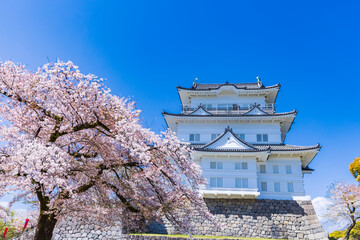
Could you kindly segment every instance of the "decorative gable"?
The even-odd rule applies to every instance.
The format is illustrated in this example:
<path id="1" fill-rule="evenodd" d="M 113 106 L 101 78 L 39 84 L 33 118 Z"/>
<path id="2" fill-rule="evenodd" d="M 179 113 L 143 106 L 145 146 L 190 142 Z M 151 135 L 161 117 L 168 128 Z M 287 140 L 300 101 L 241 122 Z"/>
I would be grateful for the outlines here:
<path id="1" fill-rule="evenodd" d="M 218 137 L 208 144 L 203 147 L 203 149 L 250 149 L 254 149 L 256 148 L 252 146 L 236 136 L 229 127 L 228 127 L 223 134 Z"/>
<path id="2" fill-rule="evenodd" d="M 259 108 L 260 105 L 255 104 L 249 111 L 243 114 L 244 115 L 270 115 Z"/>
<path id="3" fill-rule="evenodd" d="M 207 111 L 200 106 L 201 107 L 199 107 L 195 110 L 188 115 L 213 115 Z"/>

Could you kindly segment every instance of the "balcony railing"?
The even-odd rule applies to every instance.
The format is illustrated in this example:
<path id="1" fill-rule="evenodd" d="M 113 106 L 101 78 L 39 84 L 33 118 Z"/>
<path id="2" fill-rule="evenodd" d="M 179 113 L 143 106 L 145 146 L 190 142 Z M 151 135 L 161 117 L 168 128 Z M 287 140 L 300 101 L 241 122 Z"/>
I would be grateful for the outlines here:
<path id="1" fill-rule="evenodd" d="M 202 190 L 206 190 L 223 191 L 236 191 L 249 192 L 258 191 L 258 188 L 233 188 L 219 187 L 215 187 L 203 186 L 199 188 Z"/>
<path id="2" fill-rule="evenodd" d="M 203 186 L 199 188 L 204 197 L 213 198 L 224 198 L 222 197 L 228 198 L 226 197 L 233 198 L 258 198 L 256 197 L 260 195 L 260 193 L 257 188 L 234 188 L 214 187 Z"/>
<path id="3" fill-rule="evenodd" d="M 213 114 L 230 114 L 243 113 L 248 111 L 256 104 L 243 104 L 237 105 L 239 104 L 229 104 L 209 105 L 205 104 L 201 106 L 207 111 Z M 266 112 L 271 113 L 275 112 L 275 108 L 274 104 L 262 104 L 258 105 L 258 108 Z M 199 106 L 195 107 L 190 105 L 186 105 L 182 106 L 182 113 L 189 113 L 196 110 Z"/>

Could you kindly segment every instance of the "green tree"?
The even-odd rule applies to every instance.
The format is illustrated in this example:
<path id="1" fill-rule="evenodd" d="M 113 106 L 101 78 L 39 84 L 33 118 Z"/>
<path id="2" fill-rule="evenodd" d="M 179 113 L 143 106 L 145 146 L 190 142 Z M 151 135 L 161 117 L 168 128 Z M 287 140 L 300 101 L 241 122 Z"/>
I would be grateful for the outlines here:
<path id="1" fill-rule="evenodd" d="M 350 164 L 349 169 L 351 173 L 354 177 L 356 180 L 356 181 L 360 182 L 360 157 L 356 158 L 355 158 L 353 162 Z"/>
<path id="2" fill-rule="evenodd" d="M 360 239 L 360 222 L 357 222 L 354 228 L 352 229 L 350 233 L 349 240 L 356 240 Z M 330 234 L 329 237 L 330 240 L 336 240 L 342 238 L 344 238 L 346 233 L 346 230 L 342 230 L 344 231 L 335 231 Z"/>
<path id="3" fill-rule="evenodd" d="M 15 216 L 14 212 L 11 212 L 9 216 L 9 220 L 5 222 L 4 220 L 0 220 L 0 234 L 2 238 L 4 232 L 7 227 L 8 229 L 7 234 L 5 240 L 10 239 L 14 237 L 19 236 L 21 233 L 21 228 L 19 227 L 19 223 Z"/>

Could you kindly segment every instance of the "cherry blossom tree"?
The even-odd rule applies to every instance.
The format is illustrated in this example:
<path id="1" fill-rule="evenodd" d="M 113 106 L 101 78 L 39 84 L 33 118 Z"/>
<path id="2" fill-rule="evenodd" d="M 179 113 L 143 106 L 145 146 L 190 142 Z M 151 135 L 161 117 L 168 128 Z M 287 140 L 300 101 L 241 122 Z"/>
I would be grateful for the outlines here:
<path id="1" fill-rule="evenodd" d="M 15 194 L 14 201 L 37 202 L 39 213 L 35 239 L 50 240 L 57 221 L 69 214 L 102 220 L 111 220 L 120 218 L 129 226 L 139 222 L 167 217 L 170 221 L 188 229 L 188 218 L 194 211 L 211 220 L 211 214 L 205 209 L 203 200 L 199 193 L 199 185 L 205 183 L 199 166 L 190 160 L 191 151 L 187 144 L 180 142 L 173 132 L 167 131 L 159 135 L 141 126 L 139 119 L 140 111 L 135 109 L 134 102 L 111 94 L 109 89 L 104 86 L 101 79 L 91 74 L 83 75 L 72 62 L 58 62 L 46 64 L 33 73 L 24 67 L 9 61 L 0 64 L 0 182 L 0 196 L 10 192 Z M 185 211 L 190 214 L 179 214 Z"/>
<path id="2" fill-rule="evenodd" d="M 344 183 L 339 182 L 332 185 L 329 189 L 329 197 L 332 203 L 329 207 L 329 217 L 336 220 L 346 220 L 349 224 L 346 230 L 344 240 L 348 240 L 352 229 L 355 227 L 356 223 L 360 218 L 360 186 L 352 184 L 350 185 Z"/>

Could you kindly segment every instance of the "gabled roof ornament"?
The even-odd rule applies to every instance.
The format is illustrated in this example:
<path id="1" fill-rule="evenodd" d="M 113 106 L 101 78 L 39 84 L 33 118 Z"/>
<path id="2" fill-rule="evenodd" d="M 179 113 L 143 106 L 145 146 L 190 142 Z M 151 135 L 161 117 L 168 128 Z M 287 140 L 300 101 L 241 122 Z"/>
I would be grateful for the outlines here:
<path id="1" fill-rule="evenodd" d="M 232 128 L 230 128 L 229 124 L 225 129 L 225 131 L 231 131 L 232 133 Z"/>
<path id="2" fill-rule="evenodd" d="M 258 86 L 262 88 L 263 86 L 263 85 L 262 81 L 261 81 L 259 76 L 256 77 Z"/>
<path id="3" fill-rule="evenodd" d="M 196 88 L 197 84 L 197 82 L 198 78 L 196 76 L 193 83 L 193 88 Z"/>

